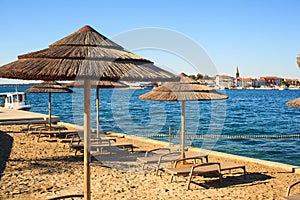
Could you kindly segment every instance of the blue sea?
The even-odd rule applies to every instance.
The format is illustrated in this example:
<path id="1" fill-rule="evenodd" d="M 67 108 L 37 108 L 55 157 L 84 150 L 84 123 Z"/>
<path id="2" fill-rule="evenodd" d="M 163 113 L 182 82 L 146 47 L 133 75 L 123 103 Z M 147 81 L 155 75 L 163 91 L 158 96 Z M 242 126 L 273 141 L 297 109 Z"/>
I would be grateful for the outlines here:
<path id="1" fill-rule="evenodd" d="M 186 135 L 207 135 L 242 136 L 264 135 L 269 136 L 288 135 L 300 133 L 300 109 L 292 108 L 286 106 L 286 102 L 294 99 L 300 97 L 300 90 L 226 90 L 222 92 L 229 96 L 229 100 L 213 101 L 195 101 L 186 102 Z M 169 137 L 151 137 L 155 134 L 179 134 L 181 127 L 181 102 L 160 102 L 139 100 L 139 96 L 150 91 L 149 89 L 123 90 L 102 89 L 100 92 L 100 126 L 102 130 L 118 132 L 135 135 L 146 135 L 158 140 L 169 141 Z M 300 138 L 273 139 L 265 138 L 224 139 L 216 138 L 207 139 L 191 138 L 186 138 L 186 145 L 190 145 L 238 155 L 295 165 L 300 166 Z M 71 94 L 62 93 L 52 94 L 52 114 L 60 117 L 61 121 L 83 125 L 83 89 L 74 89 L 75 93 Z M 48 94 L 40 93 L 28 93 L 27 100 L 33 106 L 30 111 L 47 114 Z M 91 126 L 96 128 L 95 90 L 91 90 Z M 10 92 L 15 91 L 15 87 L 1 86 L 0 92 Z M 19 86 L 18 90 L 23 91 L 29 88 L 28 86 Z M 179 143 L 179 138 L 172 138 L 172 143 Z"/>

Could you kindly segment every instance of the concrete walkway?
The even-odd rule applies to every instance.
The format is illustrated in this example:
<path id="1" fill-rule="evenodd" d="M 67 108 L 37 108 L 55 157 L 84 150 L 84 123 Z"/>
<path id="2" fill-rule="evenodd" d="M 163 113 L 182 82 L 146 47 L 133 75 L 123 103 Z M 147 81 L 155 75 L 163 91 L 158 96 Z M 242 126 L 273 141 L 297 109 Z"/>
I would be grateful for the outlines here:
<path id="1" fill-rule="evenodd" d="M 17 110 L 2 108 L 0 106 L 0 125 L 22 124 L 48 122 L 48 115 L 32 112 L 27 111 Z M 61 119 L 57 116 L 53 116 L 52 114 L 51 119 L 52 117 L 52 123 L 58 122 Z"/>

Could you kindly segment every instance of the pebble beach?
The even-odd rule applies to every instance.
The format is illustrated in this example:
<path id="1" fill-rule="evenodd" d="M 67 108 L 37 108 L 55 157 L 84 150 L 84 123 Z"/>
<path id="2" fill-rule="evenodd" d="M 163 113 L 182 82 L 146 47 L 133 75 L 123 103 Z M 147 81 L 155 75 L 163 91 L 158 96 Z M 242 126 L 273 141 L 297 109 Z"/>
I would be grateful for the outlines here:
<path id="1" fill-rule="evenodd" d="M 240 173 L 233 174 L 225 174 L 222 182 L 213 177 L 197 177 L 197 182 L 205 184 L 208 187 L 204 187 L 193 184 L 190 191 L 186 189 L 187 180 L 182 177 L 178 177 L 171 184 L 169 175 L 165 173 L 156 176 L 153 168 L 149 167 L 143 170 L 140 165 L 132 159 L 127 161 L 125 159 L 107 163 L 99 161 L 96 156 L 92 159 L 91 166 L 91 183 L 92 199 L 126 199 L 130 200 L 147 199 L 251 199 L 281 199 L 286 193 L 287 187 L 300 179 L 300 174 L 278 167 L 252 162 L 251 159 L 238 160 L 211 154 L 209 154 L 209 161 L 231 161 L 246 165 L 247 174 L 245 180 Z M 43 141 L 38 142 L 35 136 L 28 135 L 17 131 L 21 127 L 17 126 L 9 127 L 1 126 L 0 138 L 1 172 L 0 199 L 47 199 L 53 197 L 71 194 L 83 194 L 83 159 L 82 155 L 75 156 L 73 152 L 68 150 L 68 144 L 55 141 Z M 124 137 L 118 137 L 116 141 L 125 142 L 130 142 L 134 144 L 134 153 L 124 152 L 132 158 L 142 156 L 145 151 L 153 148 L 162 147 L 163 143 L 148 142 L 148 140 L 130 138 Z"/>

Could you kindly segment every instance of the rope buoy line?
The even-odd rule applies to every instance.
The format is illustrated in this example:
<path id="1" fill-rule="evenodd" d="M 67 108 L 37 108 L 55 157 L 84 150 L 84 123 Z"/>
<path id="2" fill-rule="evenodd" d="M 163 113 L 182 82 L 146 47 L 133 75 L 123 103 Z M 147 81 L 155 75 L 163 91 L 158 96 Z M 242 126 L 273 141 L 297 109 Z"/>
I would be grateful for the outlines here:
<path id="1" fill-rule="evenodd" d="M 296 138 L 300 138 L 300 134 L 294 134 L 290 135 L 278 135 L 274 136 L 266 135 L 185 135 L 186 138 L 193 139 L 209 139 L 213 138 L 224 139 L 285 139 Z M 163 134 L 140 134 L 134 136 L 147 137 L 152 137 L 171 138 L 177 138 L 181 136 L 182 135 L 175 134 L 177 135 L 171 134 L 173 135 Z"/>

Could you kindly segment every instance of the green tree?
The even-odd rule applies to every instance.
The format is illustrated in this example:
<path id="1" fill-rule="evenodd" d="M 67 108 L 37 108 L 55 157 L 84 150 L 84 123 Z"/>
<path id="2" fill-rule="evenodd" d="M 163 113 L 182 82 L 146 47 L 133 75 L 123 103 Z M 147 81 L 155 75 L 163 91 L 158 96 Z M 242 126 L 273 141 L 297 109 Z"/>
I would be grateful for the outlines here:
<path id="1" fill-rule="evenodd" d="M 286 86 L 289 87 L 290 85 L 291 84 L 285 81 L 282 81 L 281 84 L 282 86 Z"/>
<path id="2" fill-rule="evenodd" d="M 199 73 L 196 75 L 196 80 L 203 79 L 203 75 Z"/>
<path id="3" fill-rule="evenodd" d="M 189 75 L 188 77 L 192 79 L 196 80 L 196 76 L 194 75 Z"/>

